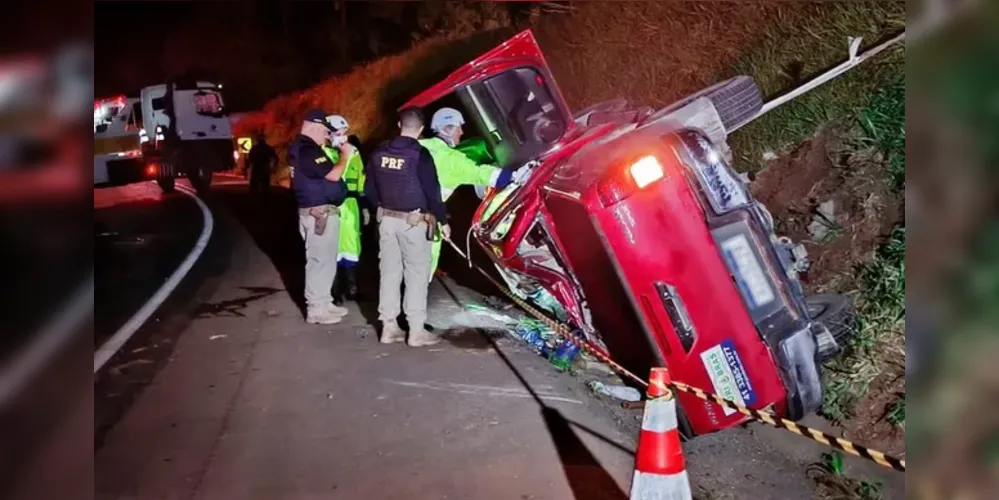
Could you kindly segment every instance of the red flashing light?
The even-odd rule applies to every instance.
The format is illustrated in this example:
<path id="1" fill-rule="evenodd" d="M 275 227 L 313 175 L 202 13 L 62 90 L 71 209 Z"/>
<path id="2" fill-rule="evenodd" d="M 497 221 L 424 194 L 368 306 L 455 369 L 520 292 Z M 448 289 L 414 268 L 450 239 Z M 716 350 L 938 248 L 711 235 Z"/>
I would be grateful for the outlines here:
<path id="1" fill-rule="evenodd" d="M 155 163 L 151 163 L 146 166 L 145 172 L 148 178 L 149 177 L 154 177 L 157 175 L 158 171 L 158 167 Z"/>
<path id="2" fill-rule="evenodd" d="M 665 173 L 662 165 L 655 156 L 647 155 L 632 162 L 624 168 L 616 168 L 609 170 L 607 176 L 597 187 L 598 198 L 603 206 L 608 207 L 616 204 L 631 196 L 637 191 L 650 185 L 664 177 Z"/>

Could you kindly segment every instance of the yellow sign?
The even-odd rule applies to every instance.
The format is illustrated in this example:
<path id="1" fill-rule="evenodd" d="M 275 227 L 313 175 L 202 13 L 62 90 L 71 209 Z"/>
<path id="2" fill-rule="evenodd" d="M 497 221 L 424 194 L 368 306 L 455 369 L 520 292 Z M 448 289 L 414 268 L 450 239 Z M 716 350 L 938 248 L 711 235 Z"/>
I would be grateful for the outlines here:
<path id="1" fill-rule="evenodd" d="M 238 148 L 241 153 L 245 154 L 249 152 L 252 146 L 252 139 L 249 137 L 242 137 L 237 139 Z"/>

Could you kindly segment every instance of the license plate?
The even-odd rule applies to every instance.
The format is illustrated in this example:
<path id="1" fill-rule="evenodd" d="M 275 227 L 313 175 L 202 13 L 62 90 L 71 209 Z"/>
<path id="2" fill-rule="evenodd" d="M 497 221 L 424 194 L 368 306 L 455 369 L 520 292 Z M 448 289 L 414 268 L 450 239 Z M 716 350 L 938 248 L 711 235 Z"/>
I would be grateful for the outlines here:
<path id="1" fill-rule="evenodd" d="M 702 362 L 711 381 L 715 393 L 725 399 L 741 405 L 751 405 L 756 402 L 757 396 L 749 380 L 748 374 L 736 350 L 735 345 L 731 340 L 727 339 L 721 343 L 701 353 Z M 736 411 L 726 407 L 722 407 L 725 416 L 732 415 Z"/>
<path id="2" fill-rule="evenodd" d="M 772 287 L 745 235 L 740 234 L 723 242 L 720 248 L 733 269 L 738 284 L 749 304 L 752 310 L 775 301 L 775 295 Z"/>

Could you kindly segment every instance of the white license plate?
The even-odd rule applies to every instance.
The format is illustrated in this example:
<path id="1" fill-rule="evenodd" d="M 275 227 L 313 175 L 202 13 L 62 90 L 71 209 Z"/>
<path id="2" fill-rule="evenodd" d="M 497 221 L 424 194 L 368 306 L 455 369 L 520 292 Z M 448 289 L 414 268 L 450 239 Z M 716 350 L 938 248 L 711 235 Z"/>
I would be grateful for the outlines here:
<path id="1" fill-rule="evenodd" d="M 737 280 L 750 302 L 751 310 L 766 305 L 774 301 L 775 295 L 771 286 L 745 235 L 740 234 L 723 242 L 720 246 L 727 259 L 734 266 Z"/>

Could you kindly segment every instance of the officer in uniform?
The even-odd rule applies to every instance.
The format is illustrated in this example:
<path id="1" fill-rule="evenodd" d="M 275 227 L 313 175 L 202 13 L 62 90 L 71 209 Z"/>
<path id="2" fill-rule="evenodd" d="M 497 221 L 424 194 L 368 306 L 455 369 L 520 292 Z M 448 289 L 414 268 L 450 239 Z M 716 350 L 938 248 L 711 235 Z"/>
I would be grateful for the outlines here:
<path id="1" fill-rule="evenodd" d="M 332 324 L 340 322 L 348 309 L 334 305 L 331 294 L 331 289 L 336 273 L 340 221 L 339 208 L 347 197 L 347 189 L 342 177 L 349 159 L 354 153 L 354 147 L 345 143 L 341 145 L 339 161 L 333 163 L 320 147 L 329 140 L 332 131 L 322 110 L 314 109 L 306 113 L 300 133 L 288 148 L 288 162 L 294 169 L 292 185 L 299 209 L 299 229 L 305 243 L 306 257 L 304 293 L 307 307 L 307 322 L 315 324 Z"/>
<path id="2" fill-rule="evenodd" d="M 367 217 L 367 209 L 362 206 L 364 179 L 363 164 L 360 154 L 356 151 L 349 159 L 342 177 L 347 189 L 347 198 L 340 207 L 340 226 L 336 276 L 332 291 L 334 303 L 338 305 L 342 304 L 344 299 L 356 300 L 358 287 L 356 274 L 357 266 L 361 252 L 361 238 L 362 212 Z M 328 145 L 323 146 L 324 151 L 333 163 L 338 162 L 340 157 L 339 147 L 348 141 L 347 132 L 349 125 L 343 116 L 333 114 L 326 118 L 333 131 Z"/>
<path id="3" fill-rule="evenodd" d="M 400 285 L 405 282 L 405 296 L 403 306 L 409 326 L 408 345 L 415 347 L 436 344 L 440 339 L 425 330 L 431 246 L 439 222 L 443 224 L 442 231 L 447 238 L 450 234 L 445 207 L 441 197 L 441 190 L 431 154 L 417 142 L 425 125 L 419 109 L 409 108 L 400 113 L 400 136 L 381 144 L 369 158 L 365 192 L 370 203 L 377 208 L 380 256 L 379 318 L 383 326 L 380 342 L 388 344 L 405 340 L 405 334 L 396 322 L 400 309 Z"/>
<path id="4" fill-rule="evenodd" d="M 460 141 L 463 134 L 462 126 L 465 122 L 461 113 L 453 108 L 444 107 L 435 112 L 431 121 L 431 130 L 435 133 L 435 137 L 424 139 L 419 141 L 432 155 L 440 183 L 442 200 L 446 201 L 460 185 L 468 185 L 502 189 L 528 171 L 524 168 L 517 170 L 502 168 L 492 165 L 480 165 L 455 148 Z M 442 241 L 437 239 L 432 245 L 430 274 L 428 279 L 432 279 L 438 265 Z"/>

